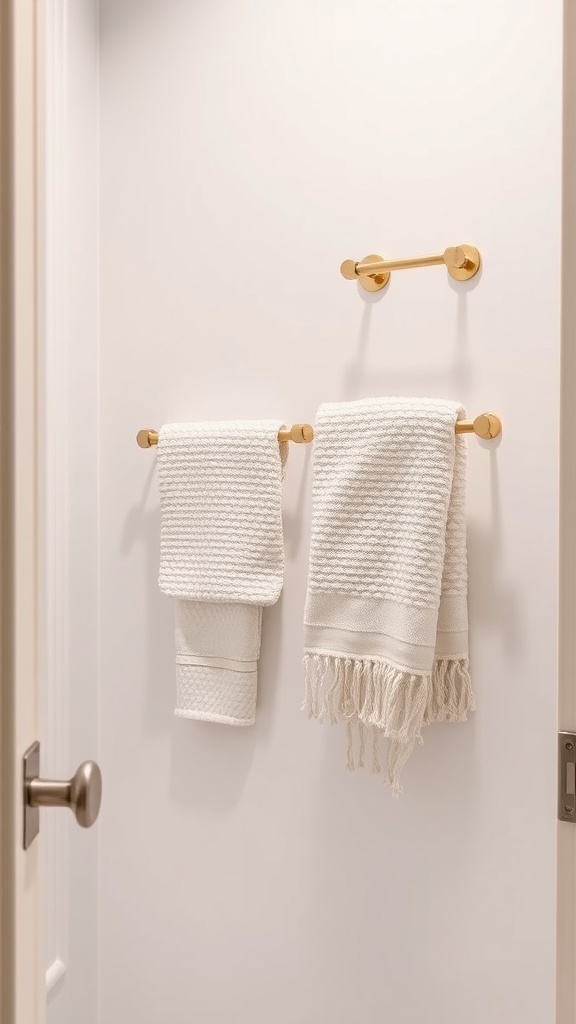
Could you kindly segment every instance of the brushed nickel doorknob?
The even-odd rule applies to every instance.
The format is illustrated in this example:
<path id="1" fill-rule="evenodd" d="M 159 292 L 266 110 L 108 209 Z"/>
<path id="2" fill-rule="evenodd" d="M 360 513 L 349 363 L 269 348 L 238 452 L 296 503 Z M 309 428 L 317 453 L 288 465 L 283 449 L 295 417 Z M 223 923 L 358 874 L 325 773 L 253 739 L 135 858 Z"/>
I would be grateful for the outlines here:
<path id="1" fill-rule="evenodd" d="M 78 824 L 84 828 L 89 828 L 96 822 L 100 810 L 102 794 L 102 776 L 98 764 L 91 760 L 83 762 L 70 780 L 48 780 L 39 777 L 39 743 L 34 743 L 24 757 L 24 782 L 25 818 L 29 816 L 28 827 L 26 821 L 24 842 L 25 848 L 29 846 L 39 829 L 39 820 L 38 807 L 68 807 L 73 813 Z"/>
<path id="2" fill-rule="evenodd" d="M 91 827 L 97 819 L 100 810 L 102 791 L 102 779 L 99 766 L 93 761 L 86 761 L 80 765 L 71 780 L 60 781 L 37 778 L 28 781 L 28 803 L 33 807 L 70 807 L 78 824 L 85 828 Z"/>

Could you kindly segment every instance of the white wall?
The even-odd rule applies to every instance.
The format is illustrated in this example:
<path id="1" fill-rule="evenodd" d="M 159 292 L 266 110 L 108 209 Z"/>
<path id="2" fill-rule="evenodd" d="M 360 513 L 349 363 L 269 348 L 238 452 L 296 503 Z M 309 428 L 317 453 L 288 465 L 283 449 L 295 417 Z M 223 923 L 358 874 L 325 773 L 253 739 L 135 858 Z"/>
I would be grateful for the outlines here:
<path id="1" fill-rule="evenodd" d="M 490 1020 L 553 1024 L 555 927 L 555 722 L 557 583 L 561 48 L 561 7 L 546 0 L 355 2 L 104 0 L 101 5 L 101 585 L 102 765 L 107 786 L 101 824 L 101 1022 L 281 1024 L 383 1020 L 396 1024 L 484 1024 Z M 310 450 L 291 451 L 284 498 L 287 563 L 283 599 L 265 613 L 257 726 L 241 731 L 174 719 L 172 606 L 157 590 L 159 515 L 154 456 L 135 447 L 136 429 L 178 419 L 270 416 L 312 421 L 320 401 L 401 392 L 461 398 L 472 414 L 493 408 L 505 421 L 502 444 L 489 450 L 470 441 L 469 510 L 471 657 L 479 709 L 468 725 L 432 727 L 405 772 L 405 795 L 396 803 L 368 773 L 345 774 L 342 731 L 307 723 L 302 713 L 301 635 L 310 512 Z M 467 286 L 450 286 L 441 268 L 394 275 L 389 289 L 372 301 L 339 277 L 339 263 L 375 251 L 397 256 L 436 251 L 465 240 L 478 245 L 485 261 L 482 274 Z"/>

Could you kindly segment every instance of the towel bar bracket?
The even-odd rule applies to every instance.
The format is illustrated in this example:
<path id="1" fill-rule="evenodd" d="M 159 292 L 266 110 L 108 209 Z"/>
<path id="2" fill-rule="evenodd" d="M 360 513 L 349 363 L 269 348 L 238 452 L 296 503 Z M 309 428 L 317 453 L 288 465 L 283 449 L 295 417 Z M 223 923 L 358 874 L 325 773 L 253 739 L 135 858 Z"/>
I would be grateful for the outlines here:
<path id="1" fill-rule="evenodd" d="M 481 259 L 479 251 L 475 246 L 468 244 L 448 247 L 443 253 L 419 257 L 388 260 L 377 254 L 372 254 L 357 262 L 353 260 L 345 260 L 340 267 L 342 276 L 348 280 L 357 280 L 366 291 L 377 291 L 385 287 L 389 280 L 391 271 L 440 265 L 444 265 L 450 277 L 457 281 L 467 281 L 474 277 L 480 269 Z"/>

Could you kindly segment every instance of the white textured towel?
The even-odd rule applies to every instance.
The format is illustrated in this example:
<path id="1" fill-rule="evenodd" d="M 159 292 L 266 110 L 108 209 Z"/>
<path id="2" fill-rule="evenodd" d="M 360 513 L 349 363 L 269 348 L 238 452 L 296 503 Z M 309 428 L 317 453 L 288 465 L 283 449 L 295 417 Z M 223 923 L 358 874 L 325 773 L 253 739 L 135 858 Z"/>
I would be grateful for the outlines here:
<path id="1" fill-rule="evenodd" d="M 284 564 L 281 507 L 281 479 L 288 446 L 277 442 L 281 421 L 236 421 L 166 425 L 159 431 L 158 464 L 162 519 L 159 589 L 176 598 L 176 660 L 177 693 L 176 716 L 242 726 L 254 724 L 262 608 L 276 602 L 282 589 Z"/>
<path id="2" fill-rule="evenodd" d="M 468 669 L 467 573 L 465 508 L 466 440 L 454 432 L 455 421 L 465 412 L 459 404 L 443 400 L 390 398 L 322 405 L 315 426 L 312 535 L 305 626 L 306 707 L 311 717 L 348 723 L 348 767 L 363 766 L 366 726 L 372 729 L 374 771 L 381 771 L 377 739 L 382 735 L 390 739 L 385 776 L 398 794 L 401 771 L 426 723 L 464 720 L 474 701 Z M 353 753 L 356 732 L 358 751 Z"/>

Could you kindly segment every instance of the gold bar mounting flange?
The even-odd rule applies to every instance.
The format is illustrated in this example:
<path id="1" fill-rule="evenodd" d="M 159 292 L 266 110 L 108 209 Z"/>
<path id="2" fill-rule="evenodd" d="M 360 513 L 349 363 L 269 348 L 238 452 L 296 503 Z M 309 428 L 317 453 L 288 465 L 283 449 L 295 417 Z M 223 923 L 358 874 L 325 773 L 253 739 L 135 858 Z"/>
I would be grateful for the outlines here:
<path id="1" fill-rule="evenodd" d="M 464 244 L 457 246 L 449 247 L 441 254 L 393 260 L 387 260 L 376 254 L 372 254 L 359 261 L 345 260 L 340 267 L 342 276 L 348 280 L 358 280 L 363 288 L 368 291 L 376 291 L 382 289 L 388 283 L 391 271 L 439 265 L 445 265 L 450 277 L 458 281 L 465 281 L 474 277 L 479 271 L 481 264 L 481 258 L 478 248 L 469 244 Z"/>

